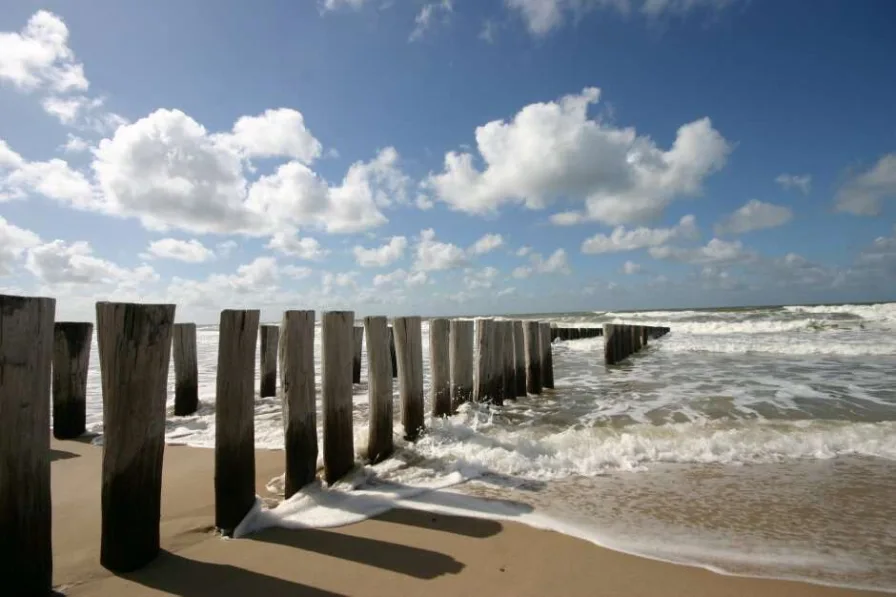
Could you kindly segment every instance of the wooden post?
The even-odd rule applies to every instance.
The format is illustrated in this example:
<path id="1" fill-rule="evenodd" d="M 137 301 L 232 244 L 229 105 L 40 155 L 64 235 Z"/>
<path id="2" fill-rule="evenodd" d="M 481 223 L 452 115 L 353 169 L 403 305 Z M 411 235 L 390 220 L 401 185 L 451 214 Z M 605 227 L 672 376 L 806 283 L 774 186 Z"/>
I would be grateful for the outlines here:
<path id="1" fill-rule="evenodd" d="M 0 579 L 6 595 L 51 595 L 53 577 L 50 454 L 50 383 L 54 341 L 55 299 L 0 295 Z"/>
<path id="2" fill-rule="evenodd" d="M 613 365 L 618 361 L 617 348 L 616 325 L 607 323 L 603 325 L 604 337 L 604 348 L 605 352 L 604 359 L 606 365 Z"/>
<path id="3" fill-rule="evenodd" d="M 56 322 L 54 328 L 53 364 L 52 370 L 53 422 L 53 435 L 58 439 L 70 439 L 77 438 L 85 432 L 86 418 L 86 386 L 93 327 L 93 323 L 69 322 Z"/>
<path id="4" fill-rule="evenodd" d="M 401 421 L 404 428 L 405 438 L 412 441 L 418 437 L 424 426 L 424 401 L 421 322 L 420 316 L 396 317 L 393 324 L 398 365 L 399 389 L 401 404 Z"/>
<path id="5" fill-rule="evenodd" d="M 643 349 L 642 342 L 642 326 L 636 326 L 638 325 L 632 327 L 633 338 L 632 338 L 635 351 L 639 352 Z"/>
<path id="6" fill-rule="evenodd" d="M 157 556 L 160 546 L 160 521 L 167 387 L 175 306 L 162 304 L 138 304 L 98 302 L 96 306 L 97 335 L 101 373 L 104 423 L 101 506 L 101 565 L 114 572 L 128 572 L 143 567 Z"/>
<path id="7" fill-rule="evenodd" d="M 455 412 L 459 405 L 472 399 L 473 393 L 473 320 L 454 320 L 450 321 L 450 345 L 449 349 L 451 394 L 452 412 Z"/>
<path id="8" fill-rule="evenodd" d="M 502 365 L 503 369 L 504 388 L 503 392 L 505 399 L 510 399 L 514 400 L 517 398 L 516 387 L 515 352 L 513 328 L 513 321 L 501 321 L 503 337 L 502 349 L 503 359 Z"/>
<path id="9" fill-rule="evenodd" d="M 492 330 L 495 322 L 491 319 L 485 318 L 477 318 L 475 336 L 476 348 L 474 367 L 475 376 L 474 381 L 474 401 L 479 402 L 489 402 L 494 396 L 494 389 L 495 379 L 493 365 L 493 334 Z"/>
<path id="10" fill-rule="evenodd" d="M 439 318 L 430 320 L 429 327 L 430 351 L 431 391 L 432 415 L 437 416 L 446 416 L 451 414 L 450 354 L 449 341 L 449 333 L 450 323 L 448 319 Z"/>
<path id="11" fill-rule="evenodd" d="M 523 329 L 523 322 L 520 320 L 514 320 L 512 323 L 513 332 L 514 360 L 515 395 L 518 397 L 526 397 L 526 372 L 525 349 L 525 343 Z"/>
<path id="12" fill-rule="evenodd" d="M 198 374 L 196 325 L 192 323 L 180 323 L 173 326 L 173 353 L 175 376 L 175 393 L 174 416 L 183 416 L 195 413 L 198 408 Z"/>
<path id="13" fill-rule="evenodd" d="M 552 345 L 550 331 L 550 324 L 546 323 L 540 323 L 541 337 L 541 347 L 543 352 L 542 363 L 542 384 L 545 389 L 554 389 L 553 365 L 552 354 Z"/>
<path id="14" fill-rule="evenodd" d="M 389 337 L 390 353 L 392 372 L 392 377 L 396 379 L 398 375 L 397 364 L 397 360 L 395 348 L 394 335 L 394 330 L 393 326 L 388 326 Z"/>
<path id="15" fill-rule="evenodd" d="M 649 332 L 649 327 L 643 326 L 641 329 L 641 340 L 642 346 L 646 348 L 648 346 Z"/>
<path id="16" fill-rule="evenodd" d="M 505 397 L 504 345 L 503 321 L 497 320 L 492 322 L 490 332 L 490 352 L 488 361 L 492 371 L 493 387 L 493 391 L 490 397 L 492 403 L 498 406 L 503 405 Z"/>
<path id="17" fill-rule="evenodd" d="M 284 444 L 286 461 L 285 472 L 285 498 L 287 499 L 316 478 L 318 451 L 316 412 L 316 397 L 314 351 L 315 315 L 314 310 L 290 310 L 283 313 L 279 343 L 279 370 L 284 430 Z"/>
<path id="18" fill-rule="evenodd" d="M 354 384 L 359 384 L 361 381 L 361 373 L 362 355 L 364 331 L 363 326 L 353 326 L 353 350 L 352 373 L 352 380 Z"/>
<path id="19" fill-rule="evenodd" d="M 277 374 L 277 359 L 279 336 L 279 327 L 275 325 L 262 325 L 260 329 L 260 380 L 259 397 L 265 397 L 276 396 Z"/>
<path id="20" fill-rule="evenodd" d="M 215 414 L 216 429 L 215 446 L 215 525 L 225 536 L 229 536 L 255 504 L 254 388 L 256 349 L 258 343 L 260 311 L 256 310 L 223 310 L 220 315 Z"/>
<path id="21" fill-rule="evenodd" d="M 540 332 L 539 322 L 535 321 L 523 321 L 526 368 L 527 382 L 527 393 L 534 394 L 541 394 L 542 390 L 541 363 Z"/>
<path id="22" fill-rule="evenodd" d="M 367 452 L 367 457 L 372 464 L 382 461 L 393 453 L 393 386 L 390 357 L 390 335 L 386 317 L 365 317 L 364 324 L 366 335 L 368 375 L 369 429 Z"/>
<path id="23" fill-rule="evenodd" d="M 350 311 L 331 311 L 323 313 L 322 324 L 322 398 L 324 459 L 324 474 L 326 482 L 331 485 L 341 478 L 354 467 L 353 425 L 352 410 L 352 354 L 354 313 Z"/>

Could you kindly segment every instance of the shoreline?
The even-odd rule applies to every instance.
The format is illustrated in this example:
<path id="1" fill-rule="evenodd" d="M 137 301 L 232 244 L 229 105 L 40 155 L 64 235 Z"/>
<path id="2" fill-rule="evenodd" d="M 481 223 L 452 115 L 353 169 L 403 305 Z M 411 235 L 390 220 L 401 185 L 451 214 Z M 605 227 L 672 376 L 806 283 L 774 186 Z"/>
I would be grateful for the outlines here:
<path id="1" fill-rule="evenodd" d="M 99 566 L 101 449 L 87 441 L 52 441 L 54 586 L 66 595 L 110 597 L 120 595 L 181 595 L 200 597 L 207 595 L 376 595 L 390 593 L 445 595 L 477 591 L 500 595 L 591 595 L 698 596 L 703 595 L 860 596 L 885 595 L 889 593 L 778 579 L 738 576 L 714 572 L 703 567 L 673 563 L 622 552 L 552 530 L 542 530 L 518 522 L 405 509 L 391 510 L 362 522 L 336 528 L 295 530 L 267 529 L 243 539 L 224 540 L 214 534 L 213 450 L 167 444 L 164 464 L 161 526 L 162 554 L 144 570 L 116 576 Z M 265 484 L 283 471 L 283 451 L 256 450 L 256 487 L 260 496 L 265 497 Z"/>

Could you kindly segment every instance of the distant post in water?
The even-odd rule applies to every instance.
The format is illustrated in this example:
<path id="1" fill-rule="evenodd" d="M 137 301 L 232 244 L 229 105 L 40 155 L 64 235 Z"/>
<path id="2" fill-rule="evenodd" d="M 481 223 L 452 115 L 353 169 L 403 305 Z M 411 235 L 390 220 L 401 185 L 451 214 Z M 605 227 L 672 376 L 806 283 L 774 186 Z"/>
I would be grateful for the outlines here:
<path id="1" fill-rule="evenodd" d="M 53 581 L 50 452 L 50 380 L 54 341 L 55 299 L 0 295 L 0 555 L 0 579 L 9 595 L 50 595 Z"/>
<path id="2" fill-rule="evenodd" d="M 450 323 L 448 319 L 438 318 L 430 320 L 429 327 L 430 352 L 431 392 L 432 415 L 437 416 L 446 416 L 451 414 L 450 354 L 449 341 L 449 335 Z"/>
<path id="3" fill-rule="evenodd" d="M 157 556 L 160 546 L 160 521 L 167 387 L 175 306 L 167 304 L 141 304 L 98 302 L 96 306 L 97 337 L 101 372 L 104 422 L 101 509 L 102 514 L 100 563 L 113 572 L 128 572 L 143 567 Z"/>
<path id="4" fill-rule="evenodd" d="M 412 441 L 416 439 L 424 426 L 424 399 L 421 320 L 420 316 L 396 317 L 393 324 L 398 365 L 399 389 L 401 404 L 401 420 L 405 433 L 405 438 Z"/>
<path id="5" fill-rule="evenodd" d="M 323 313 L 322 328 L 322 392 L 324 459 L 324 469 L 325 479 L 328 484 L 333 484 L 351 470 L 354 465 L 353 425 L 352 416 L 352 354 L 354 313 L 350 311 L 331 311 Z"/>
<path id="6" fill-rule="evenodd" d="M 386 318 L 377 316 L 364 318 L 364 327 L 366 334 L 368 373 L 369 429 L 367 451 L 367 457 L 372 464 L 382 461 L 393 452 L 393 386 L 390 357 L 390 336 Z"/>
<path id="7" fill-rule="evenodd" d="M 617 350 L 616 325 L 607 323 L 603 325 L 604 337 L 604 356 L 605 364 L 612 365 L 618 361 Z"/>
<path id="8" fill-rule="evenodd" d="M 544 388 L 553 389 L 554 387 L 552 352 L 551 331 L 550 324 L 546 323 L 540 323 L 541 337 L 541 347 L 543 351 L 542 364 L 542 384 Z"/>
<path id="9" fill-rule="evenodd" d="M 526 396 L 526 375 L 525 352 L 525 342 L 523 328 L 523 322 L 520 320 L 513 320 L 512 325 L 514 352 L 514 367 L 515 393 L 517 397 Z"/>
<path id="10" fill-rule="evenodd" d="M 472 320 L 450 320 L 449 333 L 450 388 L 452 412 L 455 412 L 459 405 L 472 399 L 473 393 L 473 337 L 474 329 Z"/>
<path id="11" fill-rule="evenodd" d="M 54 328 L 53 365 L 52 369 L 53 423 L 53 435 L 58 439 L 74 439 L 85 433 L 86 419 L 86 386 L 93 327 L 93 323 L 71 322 L 56 322 Z"/>
<path id="12" fill-rule="evenodd" d="M 527 393 L 534 394 L 541 394 L 542 388 L 541 358 L 542 354 L 540 344 L 540 332 L 539 321 L 528 321 L 523 322 L 525 355 L 526 365 Z"/>
<path id="13" fill-rule="evenodd" d="M 517 396 L 516 389 L 515 354 L 513 326 L 513 321 L 501 321 L 503 340 L 502 347 L 503 361 L 502 365 L 504 371 L 503 375 L 504 383 L 503 393 L 505 398 L 515 400 Z"/>
<path id="14" fill-rule="evenodd" d="M 316 399 L 314 353 L 315 312 L 311 310 L 290 310 L 283 314 L 278 352 L 279 360 L 279 371 L 284 427 L 284 442 L 286 462 L 285 471 L 285 495 L 287 499 L 316 478 L 318 451 L 316 416 Z"/>
<path id="15" fill-rule="evenodd" d="M 397 364 L 397 360 L 395 348 L 394 334 L 394 330 L 393 326 L 388 326 L 389 340 L 389 346 L 391 362 L 392 372 L 392 377 L 396 379 L 398 375 Z"/>
<path id="16" fill-rule="evenodd" d="M 220 315 L 215 415 L 216 429 L 215 454 L 215 525 L 224 535 L 230 536 L 255 503 L 254 417 L 254 386 L 256 354 L 260 312 L 256 310 L 223 310 Z"/>
<path id="17" fill-rule="evenodd" d="M 195 413 L 198 408 L 198 373 L 196 325 L 192 323 L 178 323 L 173 326 L 173 353 L 175 376 L 175 397 L 174 412 L 175 416 L 183 416 Z"/>
<path id="18" fill-rule="evenodd" d="M 262 325 L 260 331 L 261 336 L 260 339 L 261 358 L 260 367 L 260 384 L 259 393 L 260 397 L 267 397 L 276 396 L 277 372 L 278 345 L 279 339 L 279 327 L 275 325 Z"/>
<path id="19" fill-rule="evenodd" d="M 353 326 L 353 351 L 352 374 L 352 379 L 353 383 L 358 384 L 361 382 L 361 371 L 364 328 L 361 326 Z"/>

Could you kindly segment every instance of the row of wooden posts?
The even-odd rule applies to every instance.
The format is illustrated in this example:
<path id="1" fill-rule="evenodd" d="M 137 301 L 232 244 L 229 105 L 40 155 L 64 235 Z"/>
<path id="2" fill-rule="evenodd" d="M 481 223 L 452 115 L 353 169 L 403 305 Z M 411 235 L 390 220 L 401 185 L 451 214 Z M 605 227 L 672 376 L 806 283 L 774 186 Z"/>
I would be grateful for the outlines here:
<path id="1" fill-rule="evenodd" d="M 603 332 L 602 328 L 592 327 L 580 328 L 558 327 L 551 327 L 551 340 L 563 340 L 561 341 L 584 339 L 603 336 Z"/>
<path id="2" fill-rule="evenodd" d="M 52 582 L 50 467 L 50 380 L 52 374 L 54 434 L 74 438 L 85 431 L 86 379 L 93 326 L 89 323 L 55 321 L 55 299 L 0 295 L 0 576 L 16 595 L 51 594 Z M 174 324 L 175 305 L 98 302 L 96 316 L 104 418 L 102 477 L 101 565 L 120 573 L 146 566 L 158 553 L 168 371 L 172 350 L 175 358 L 175 415 L 195 412 L 198 402 L 195 324 Z M 278 361 L 285 436 L 286 498 L 316 478 L 318 456 L 314 362 L 314 311 L 286 311 L 280 326 L 260 326 L 258 310 L 224 310 L 220 317 L 216 389 L 215 506 L 216 527 L 230 535 L 255 504 L 254 413 L 256 346 L 261 331 L 261 395 L 276 393 Z M 536 321 L 483 319 L 471 320 L 430 320 L 431 398 L 433 415 L 449 414 L 466 400 L 495 403 L 554 387 L 550 325 Z M 367 346 L 370 429 L 365 457 L 374 463 L 387 457 L 393 449 L 392 379 L 398 377 L 402 426 L 409 441 L 417 438 L 424 427 L 424 402 L 421 317 L 396 317 L 390 329 L 385 317 L 365 317 L 363 331 Z M 351 311 L 323 312 L 321 357 L 324 480 L 332 484 L 354 467 L 352 381 L 360 376 L 359 334 Z"/>
<path id="3" fill-rule="evenodd" d="M 603 328 L 604 346 L 605 344 L 604 357 L 605 363 L 611 365 L 616 364 L 647 347 L 649 339 L 659 338 L 669 333 L 670 328 L 666 327 L 614 324 L 604 324 Z"/>

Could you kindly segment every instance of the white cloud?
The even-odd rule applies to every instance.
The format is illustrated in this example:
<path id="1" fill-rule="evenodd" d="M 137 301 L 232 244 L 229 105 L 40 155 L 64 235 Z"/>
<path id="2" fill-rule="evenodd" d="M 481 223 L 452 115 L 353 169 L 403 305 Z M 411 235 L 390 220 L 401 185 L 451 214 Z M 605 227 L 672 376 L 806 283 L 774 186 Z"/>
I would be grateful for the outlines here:
<path id="1" fill-rule="evenodd" d="M 853 177 L 840 188 L 836 196 L 836 210 L 859 215 L 873 216 L 880 213 L 883 200 L 896 197 L 896 152 L 882 156 L 872 168 Z"/>
<path id="2" fill-rule="evenodd" d="M 173 278 L 167 289 L 166 296 L 179 305 L 197 305 L 207 308 L 214 306 L 229 305 L 233 307 L 245 306 L 251 299 L 255 305 L 277 293 L 281 270 L 275 258 L 266 256 L 257 258 L 248 264 L 240 265 L 234 274 L 212 274 L 204 280 L 190 280 L 177 277 Z"/>
<path id="3" fill-rule="evenodd" d="M 353 250 L 357 263 L 362 267 L 384 267 L 394 262 L 403 256 L 408 244 L 406 237 L 402 236 L 393 236 L 388 243 L 379 247 L 370 249 L 366 249 L 360 246 L 355 246 Z"/>
<path id="4" fill-rule="evenodd" d="M 40 243 L 40 239 L 37 234 L 29 230 L 18 227 L 10 223 L 0 215 L 0 276 L 4 276 L 10 274 L 13 270 L 13 266 L 24 253 L 28 249 L 32 248 Z"/>
<path id="5" fill-rule="evenodd" d="M 733 4 L 738 0 L 504 0 L 508 8 L 519 13 L 525 22 L 530 33 L 536 36 L 542 36 L 562 26 L 569 16 L 579 18 L 587 11 L 600 8 L 611 9 L 626 17 L 636 9 L 648 19 L 655 20 L 667 15 L 674 16 L 683 16 L 692 11 L 700 9 L 719 11 Z"/>
<path id="6" fill-rule="evenodd" d="M 567 275 L 572 272 L 568 264 L 566 253 L 564 249 L 558 249 L 546 259 L 539 253 L 532 253 L 530 256 L 530 265 L 526 266 L 521 266 L 514 269 L 511 275 L 515 278 L 527 278 L 534 274 L 552 274 L 557 273 Z"/>
<path id="7" fill-rule="evenodd" d="M 421 231 L 416 247 L 416 256 L 414 264 L 414 270 L 426 272 L 456 269 L 467 264 L 467 256 L 465 251 L 456 245 L 449 243 L 444 243 L 435 239 L 435 232 L 432 228 Z"/>
<path id="8" fill-rule="evenodd" d="M 443 19 L 447 19 L 449 15 L 453 12 L 453 0 L 440 0 L 437 2 L 432 2 L 424 5 L 415 18 L 415 26 L 408 40 L 412 42 L 420 40 L 428 29 L 432 26 L 433 22 L 437 17 L 437 13 L 442 13 Z"/>
<path id="9" fill-rule="evenodd" d="M 663 151 L 648 137 L 638 136 L 632 128 L 621 129 L 587 117 L 588 106 L 597 102 L 600 94 L 597 88 L 586 88 L 580 94 L 567 96 L 553 102 L 531 104 L 525 107 L 509 122 L 495 120 L 476 129 L 476 143 L 486 169 L 478 171 L 471 153 L 448 152 L 445 157 L 444 172 L 429 175 L 423 185 L 454 209 L 474 214 L 493 214 L 504 204 L 520 203 L 530 209 L 540 209 L 562 198 L 585 202 L 585 212 L 575 218 L 621 224 L 659 216 L 668 204 L 680 196 L 699 195 L 704 178 L 723 166 L 731 147 L 706 118 L 679 127 L 675 142 L 669 150 Z"/>
<path id="10" fill-rule="evenodd" d="M 715 226 L 716 235 L 723 235 L 730 234 L 735 235 L 757 230 L 767 229 L 781 226 L 789 222 L 794 215 L 789 207 L 767 203 L 753 199 L 725 218 Z"/>
<path id="11" fill-rule="evenodd" d="M 310 261 L 318 261 L 326 257 L 331 252 L 323 248 L 316 239 L 309 237 L 299 238 L 295 231 L 285 230 L 274 234 L 266 247 L 280 252 L 287 255 Z"/>
<path id="12" fill-rule="evenodd" d="M 805 195 L 808 195 L 811 189 L 811 175 L 797 175 L 782 173 L 775 178 L 775 182 L 785 189 L 796 189 L 800 191 Z"/>
<path id="13" fill-rule="evenodd" d="M 142 283 L 158 280 L 158 275 L 149 265 L 142 265 L 133 269 L 128 269 L 94 255 L 89 243 L 82 241 L 67 243 L 61 240 L 57 240 L 33 247 L 28 250 L 26 269 L 43 282 L 51 286 L 84 285 L 119 285 L 124 284 L 136 286 Z"/>
<path id="14" fill-rule="evenodd" d="M 86 140 L 78 136 L 68 133 L 66 143 L 60 148 L 67 153 L 79 153 L 87 151 L 90 146 Z"/>
<path id="15" fill-rule="evenodd" d="M 265 110 L 263 114 L 256 116 L 242 116 L 235 123 L 231 134 L 221 135 L 222 142 L 230 144 L 247 158 L 271 158 L 276 157 L 291 158 L 307 164 L 312 162 L 322 154 L 322 145 L 305 126 L 304 117 L 300 112 L 287 108 Z"/>
<path id="16" fill-rule="evenodd" d="M 203 245 L 200 241 L 193 239 L 187 241 L 171 238 L 167 238 L 151 242 L 144 257 L 148 259 L 155 258 L 169 259 L 191 263 L 200 263 L 208 261 L 214 258 L 214 253 Z"/>
<path id="17" fill-rule="evenodd" d="M 508 296 L 513 294 L 517 291 L 515 287 L 507 287 L 497 292 L 496 295 L 498 297 Z"/>
<path id="18" fill-rule="evenodd" d="M 629 275 L 633 275 L 641 273 L 642 269 L 641 265 L 631 261 L 626 261 L 623 266 L 622 270 L 624 274 Z"/>
<path id="19" fill-rule="evenodd" d="M 97 191 L 84 174 L 69 167 L 68 163 L 60 159 L 52 159 L 48 161 L 29 162 L 24 160 L 0 140 L 0 201 L 4 198 L 23 198 L 31 193 L 37 193 L 54 200 L 80 208 L 88 208 L 94 204 Z"/>
<path id="20" fill-rule="evenodd" d="M 324 272 L 322 279 L 322 290 L 325 295 L 330 295 L 335 288 L 346 288 L 357 289 L 356 277 L 358 272 L 350 271 L 337 273 L 331 272 Z"/>
<path id="21" fill-rule="evenodd" d="M 0 33 L 0 82 L 5 81 L 24 91 L 44 89 L 54 92 L 82 91 L 88 89 L 88 82 L 84 74 L 83 66 L 75 60 L 74 54 L 68 46 L 69 31 L 64 22 L 53 13 L 42 10 L 35 13 L 19 33 Z"/>
<path id="22" fill-rule="evenodd" d="M 715 238 L 702 247 L 691 249 L 665 246 L 653 247 L 649 250 L 650 255 L 656 259 L 662 259 L 695 264 L 710 264 L 744 262 L 752 260 L 756 258 L 755 254 L 744 249 L 743 244 L 739 241 L 725 241 Z"/>
<path id="23" fill-rule="evenodd" d="M 435 205 L 433 201 L 425 195 L 421 194 L 416 197 L 415 204 L 420 210 L 425 211 L 432 209 Z"/>
<path id="24" fill-rule="evenodd" d="M 654 229 L 643 227 L 632 229 L 627 229 L 623 226 L 616 227 L 610 235 L 598 234 L 587 239 L 582 243 L 581 252 L 588 254 L 596 254 L 631 251 L 639 249 L 659 246 L 674 240 L 696 238 L 698 234 L 695 217 L 691 215 L 683 216 L 676 227 Z"/>
<path id="25" fill-rule="evenodd" d="M 502 246 L 504 242 L 503 237 L 499 234 L 486 234 L 475 242 L 469 249 L 469 252 L 474 255 L 480 255 L 488 253 Z"/>
<path id="26" fill-rule="evenodd" d="M 311 275 L 314 272 L 311 268 L 303 266 L 288 265 L 280 267 L 280 271 L 284 274 L 294 279 L 304 279 Z"/>
<path id="27" fill-rule="evenodd" d="M 487 289 L 492 288 L 500 272 L 496 268 L 489 266 L 479 270 L 469 269 L 465 271 L 464 282 L 468 290 Z"/>
<path id="28" fill-rule="evenodd" d="M 225 258 L 229 256 L 232 252 L 232 251 L 238 247 L 238 243 L 233 240 L 228 240 L 218 243 L 216 246 L 216 251 L 220 257 Z"/>
<path id="29" fill-rule="evenodd" d="M 532 249 L 531 247 L 527 246 L 523 246 L 518 249 L 515 253 L 515 255 L 519 257 L 523 257 L 531 253 Z"/>

